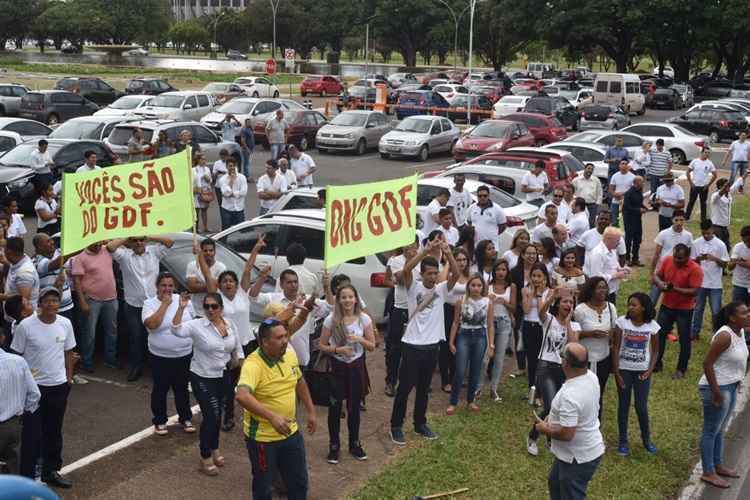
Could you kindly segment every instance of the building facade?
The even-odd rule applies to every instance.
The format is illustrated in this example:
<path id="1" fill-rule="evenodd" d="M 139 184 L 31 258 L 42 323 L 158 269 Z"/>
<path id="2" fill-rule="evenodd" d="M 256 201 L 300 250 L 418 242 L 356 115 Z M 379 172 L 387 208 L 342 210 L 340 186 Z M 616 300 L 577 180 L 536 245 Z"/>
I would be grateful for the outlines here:
<path id="1" fill-rule="evenodd" d="M 226 8 L 233 8 L 238 10 L 242 10 L 249 4 L 251 0 L 171 0 L 172 11 L 175 19 L 181 21 L 199 18 L 205 15 L 209 15 Z"/>

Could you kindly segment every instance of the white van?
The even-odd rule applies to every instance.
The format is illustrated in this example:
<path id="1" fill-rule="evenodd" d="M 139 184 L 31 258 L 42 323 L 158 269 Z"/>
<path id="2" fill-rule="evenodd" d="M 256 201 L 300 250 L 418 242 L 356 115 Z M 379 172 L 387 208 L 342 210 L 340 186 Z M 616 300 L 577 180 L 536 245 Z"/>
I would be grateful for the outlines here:
<path id="1" fill-rule="evenodd" d="M 555 72 L 555 68 L 552 63 L 534 62 L 529 62 L 527 66 L 527 73 L 538 79 L 545 78 Z"/>
<path id="2" fill-rule="evenodd" d="M 645 98 L 640 91 L 640 80 L 637 74 L 605 73 L 598 73 L 594 83 L 593 102 L 599 104 L 609 104 L 623 107 L 627 112 L 642 115 L 645 111 Z"/>

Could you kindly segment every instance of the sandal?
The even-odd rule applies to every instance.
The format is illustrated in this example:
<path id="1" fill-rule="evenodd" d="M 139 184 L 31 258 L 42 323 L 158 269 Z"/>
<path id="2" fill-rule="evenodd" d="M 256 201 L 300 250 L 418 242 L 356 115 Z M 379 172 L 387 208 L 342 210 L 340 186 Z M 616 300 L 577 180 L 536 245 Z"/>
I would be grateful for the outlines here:
<path id="1" fill-rule="evenodd" d="M 225 459 L 222 455 L 216 454 L 215 453 L 212 457 L 213 464 L 217 467 L 224 467 L 225 463 Z"/>
<path id="2" fill-rule="evenodd" d="M 716 472 L 719 476 L 731 478 L 738 478 L 742 477 L 737 473 L 737 471 L 733 469 L 724 468 L 720 469 L 717 466 L 716 471 Z"/>
<path id="3" fill-rule="evenodd" d="M 194 426 L 191 421 L 186 421 L 182 423 L 183 429 L 185 433 L 191 434 L 196 432 L 196 428 Z"/>
<path id="4" fill-rule="evenodd" d="M 199 470 L 202 473 L 208 476 L 216 476 L 220 473 L 217 468 L 214 464 L 206 464 L 204 460 L 201 460 Z"/>
<path id="5" fill-rule="evenodd" d="M 441 387 L 442 391 L 449 394 L 452 392 L 452 388 L 451 384 L 446 384 Z"/>
<path id="6" fill-rule="evenodd" d="M 470 403 L 468 406 L 470 411 L 471 411 L 475 413 L 480 413 L 481 409 L 476 403 Z"/>
<path id="7" fill-rule="evenodd" d="M 729 483 L 720 479 L 718 480 L 702 476 L 701 475 L 700 480 L 712 486 L 723 489 L 726 489 L 730 487 Z"/>
<path id="8" fill-rule="evenodd" d="M 235 423 L 233 419 L 231 419 L 225 421 L 222 426 L 222 431 L 227 432 L 228 432 L 232 431 L 235 426 Z"/>

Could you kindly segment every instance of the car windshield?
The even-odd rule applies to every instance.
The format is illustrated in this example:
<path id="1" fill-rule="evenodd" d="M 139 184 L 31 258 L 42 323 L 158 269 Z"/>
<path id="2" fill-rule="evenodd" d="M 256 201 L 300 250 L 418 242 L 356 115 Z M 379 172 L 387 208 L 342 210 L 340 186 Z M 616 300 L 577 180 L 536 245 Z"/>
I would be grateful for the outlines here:
<path id="1" fill-rule="evenodd" d="M 223 92 L 227 90 L 228 86 L 227 84 L 219 83 L 211 83 L 207 85 L 201 90 L 208 92 L 212 92 L 217 91 Z"/>
<path id="2" fill-rule="evenodd" d="M 176 108 L 180 108 L 185 97 L 178 95 L 166 95 L 162 94 L 154 98 L 151 105 L 155 107 Z"/>
<path id="3" fill-rule="evenodd" d="M 344 112 L 336 116 L 330 123 L 331 125 L 342 126 L 363 127 L 365 124 L 367 119 L 367 115 L 358 113 L 348 113 Z"/>
<path id="4" fill-rule="evenodd" d="M 579 133 L 568 137 L 565 141 L 580 142 L 593 142 L 601 136 L 601 134 L 588 132 Z"/>
<path id="5" fill-rule="evenodd" d="M 0 164 L 6 165 L 31 166 L 31 153 L 37 149 L 37 144 L 33 142 L 31 143 L 24 143 L 17 146 L 8 152 L 0 158 Z M 63 147 L 59 144 L 50 144 L 48 147 L 48 151 L 53 158 L 57 150 Z"/>
<path id="6" fill-rule="evenodd" d="M 506 137 L 511 125 L 506 123 L 488 122 L 486 121 L 481 123 L 469 133 L 469 137 L 502 138 Z"/>
<path id="7" fill-rule="evenodd" d="M 234 83 L 241 85 L 252 85 L 256 82 L 254 78 L 238 78 L 234 80 Z"/>
<path id="8" fill-rule="evenodd" d="M 128 126 L 122 127 L 115 127 L 110 134 L 108 138 L 108 142 L 113 145 L 121 146 L 125 146 L 132 136 L 133 128 Z M 154 131 L 151 129 L 141 128 L 145 142 L 150 143 L 153 137 Z"/>
<path id="9" fill-rule="evenodd" d="M 72 120 L 62 124 L 53 131 L 48 138 L 69 139 L 98 139 L 104 124 L 96 121 L 80 120 Z"/>
<path id="10" fill-rule="evenodd" d="M 224 104 L 220 108 L 216 111 L 220 113 L 237 114 L 250 114 L 256 102 L 245 102 L 232 100 Z"/>
<path id="11" fill-rule="evenodd" d="M 112 103 L 109 107 L 112 109 L 125 110 L 129 110 L 137 108 L 145 100 L 139 96 L 125 96 L 118 99 Z"/>
<path id="12" fill-rule="evenodd" d="M 545 114 L 551 113 L 552 109 L 552 101 L 544 99 L 531 99 L 526 103 L 525 110 L 528 112 L 541 112 Z"/>
<path id="13" fill-rule="evenodd" d="M 425 133 L 429 131 L 432 124 L 432 120 L 420 119 L 411 117 L 405 119 L 397 126 L 395 130 L 404 132 Z"/>
<path id="14" fill-rule="evenodd" d="M 745 121 L 744 115 L 742 113 L 738 112 L 730 111 L 732 112 L 726 112 L 726 119 L 734 121 L 741 121 L 739 122 Z"/>

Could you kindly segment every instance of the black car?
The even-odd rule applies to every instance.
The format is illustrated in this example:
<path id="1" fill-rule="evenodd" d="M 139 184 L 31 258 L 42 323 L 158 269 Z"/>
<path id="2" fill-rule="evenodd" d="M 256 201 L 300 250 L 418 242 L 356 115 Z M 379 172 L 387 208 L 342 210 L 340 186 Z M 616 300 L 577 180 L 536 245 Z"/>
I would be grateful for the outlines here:
<path id="1" fill-rule="evenodd" d="M 174 88 L 167 80 L 158 78 L 136 78 L 129 81 L 125 89 L 125 94 L 159 95 L 166 92 L 178 91 L 178 89 Z"/>
<path id="2" fill-rule="evenodd" d="M 41 122 L 53 127 L 71 118 L 90 115 L 99 110 L 99 105 L 83 97 L 76 93 L 62 90 L 44 90 L 27 93 L 21 100 L 19 116 Z"/>
<path id="3" fill-rule="evenodd" d="M 656 88 L 651 99 L 651 106 L 654 108 L 658 108 L 663 107 L 675 110 L 683 106 L 681 95 L 678 91 L 672 88 Z"/>
<path id="4" fill-rule="evenodd" d="M 234 49 L 229 49 L 226 54 L 226 57 L 231 60 L 247 60 L 247 56 L 239 51 Z"/>
<path id="5" fill-rule="evenodd" d="M 0 195 L 12 194 L 18 199 L 20 209 L 25 213 L 33 213 L 33 206 L 37 197 L 34 180 L 34 171 L 31 167 L 31 153 L 38 147 L 35 141 L 20 144 L 0 157 Z M 73 173 L 84 163 L 84 153 L 89 150 L 93 150 L 97 156 L 97 164 L 102 167 L 110 166 L 119 162 L 119 158 L 102 141 L 61 139 L 47 139 L 49 152 L 55 165 L 53 173 L 57 178 L 64 173 Z"/>
<path id="6" fill-rule="evenodd" d="M 55 90 L 64 90 L 76 93 L 85 98 L 101 106 L 105 106 L 110 104 L 125 94 L 115 89 L 101 79 L 94 77 L 66 77 L 59 80 L 55 86 Z"/>
<path id="7" fill-rule="evenodd" d="M 723 140 L 734 140 L 738 136 L 739 132 L 748 128 L 748 123 L 743 114 L 737 111 L 709 108 L 697 108 L 683 115 L 669 119 L 668 122 L 679 125 L 697 134 L 710 136 L 711 143 L 717 143 Z"/>
<path id="8" fill-rule="evenodd" d="M 695 88 L 694 94 L 696 102 L 707 100 L 720 99 L 729 97 L 734 86 L 732 82 L 728 80 L 718 80 L 705 81 L 702 85 L 693 88 Z"/>
<path id="9" fill-rule="evenodd" d="M 523 112 L 536 113 L 555 117 L 566 127 L 576 130 L 579 128 L 580 119 L 580 115 L 574 106 L 563 97 L 537 96 L 529 99 L 524 107 Z"/>

